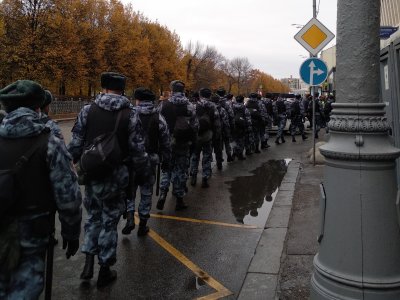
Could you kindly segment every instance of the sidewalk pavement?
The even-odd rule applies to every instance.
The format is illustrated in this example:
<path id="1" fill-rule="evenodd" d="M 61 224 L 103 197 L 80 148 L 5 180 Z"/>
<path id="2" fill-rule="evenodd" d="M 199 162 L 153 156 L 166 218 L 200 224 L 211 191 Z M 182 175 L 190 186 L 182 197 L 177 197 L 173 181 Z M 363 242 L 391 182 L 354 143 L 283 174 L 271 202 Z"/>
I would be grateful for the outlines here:
<path id="1" fill-rule="evenodd" d="M 300 161 L 292 161 L 278 191 L 276 198 L 250 265 L 238 299 L 243 300 L 295 299 L 296 300 L 309 299 L 310 291 L 310 282 L 313 268 L 312 263 L 314 257 L 318 250 L 317 235 L 319 216 L 319 185 L 323 177 L 323 165 L 312 166 L 305 154 Z"/>

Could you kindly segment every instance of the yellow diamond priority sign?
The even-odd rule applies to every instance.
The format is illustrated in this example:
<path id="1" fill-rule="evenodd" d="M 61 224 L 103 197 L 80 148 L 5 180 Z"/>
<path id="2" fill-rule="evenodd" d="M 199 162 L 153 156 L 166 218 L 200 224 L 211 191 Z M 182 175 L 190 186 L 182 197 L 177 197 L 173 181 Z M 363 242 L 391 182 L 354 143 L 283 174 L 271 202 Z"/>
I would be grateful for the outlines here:
<path id="1" fill-rule="evenodd" d="M 294 37 L 303 47 L 313 55 L 317 55 L 334 37 L 335 35 L 331 32 L 319 21 L 316 18 L 312 18 Z"/>

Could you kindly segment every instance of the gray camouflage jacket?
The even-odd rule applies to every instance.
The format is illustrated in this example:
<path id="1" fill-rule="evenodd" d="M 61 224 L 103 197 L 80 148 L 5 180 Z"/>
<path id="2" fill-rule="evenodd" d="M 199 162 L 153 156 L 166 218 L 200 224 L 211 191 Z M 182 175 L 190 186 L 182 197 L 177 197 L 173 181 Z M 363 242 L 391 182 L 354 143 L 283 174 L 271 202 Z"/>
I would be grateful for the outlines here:
<path id="1" fill-rule="evenodd" d="M 129 107 L 131 109 L 128 128 L 129 135 L 128 144 L 130 159 L 133 165 L 146 165 L 149 159 L 145 149 L 143 132 L 140 120 L 136 109 L 132 109 L 130 102 L 126 97 L 114 94 L 100 94 L 95 98 L 95 103 L 101 108 L 110 111 L 114 111 Z M 109 199 L 121 194 L 128 185 L 129 181 L 128 166 L 122 165 L 113 170 L 112 174 L 107 178 L 100 181 L 93 180 L 86 187 L 86 194 L 90 196 L 94 193 L 99 199 Z M 80 112 L 72 129 L 72 139 L 67 148 L 72 155 L 74 163 L 78 162 L 82 154 L 84 149 L 86 130 L 87 119 L 90 105 L 86 105 Z"/>

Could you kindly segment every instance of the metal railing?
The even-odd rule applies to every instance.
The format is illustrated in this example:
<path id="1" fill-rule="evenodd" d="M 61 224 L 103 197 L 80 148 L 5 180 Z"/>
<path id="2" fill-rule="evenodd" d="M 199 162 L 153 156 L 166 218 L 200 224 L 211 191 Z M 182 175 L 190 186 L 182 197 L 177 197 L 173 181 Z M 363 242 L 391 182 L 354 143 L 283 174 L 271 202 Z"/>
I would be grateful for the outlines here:
<path id="1" fill-rule="evenodd" d="M 89 101 L 53 101 L 50 105 L 50 114 L 53 115 L 69 114 L 74 113 L 79 113 L 83 106 L 90 103 Z"/>

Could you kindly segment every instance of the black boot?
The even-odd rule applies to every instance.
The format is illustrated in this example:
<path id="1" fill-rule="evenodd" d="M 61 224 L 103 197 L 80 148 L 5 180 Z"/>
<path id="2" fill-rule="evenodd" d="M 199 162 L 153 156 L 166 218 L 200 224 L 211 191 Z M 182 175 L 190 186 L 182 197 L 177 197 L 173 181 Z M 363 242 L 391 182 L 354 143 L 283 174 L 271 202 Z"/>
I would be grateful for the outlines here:
<path id="1" fill-rule="evenodd" d="M 256 146 L 255 147 L 255 153 L 260 154 L 258 153 L 262 153 L 261 152 L 258 145 Z"/>
<path id="2" fill-rule="evenodd" d="M 277 139 L 276 137 L 275 144 L 279 145 L 280 144 L 279 137 Z"/>
<path id="3" fill-rule="evenodd" d="M 285 143 L 285 140 L 283 134 L 281 137 L 281 142 L 284 143 Z"/>
<path id="4" fill-rule="evenodd" d="M 233 156 L 229 153 L 227 155 L 227 162 L 233 162 L 234 160 Z"/>
<path id="5" fill-rule="evenodd" d="M 178 211 L 183 210 L 188 208 L 188 207 L 183 200 L 183 198 L 181 197 L 177 197 L 176 200 L 176 205 L 175 210 Z"/>
<path id="6" fill-rule="evenodd" d="M 248 156 L 252 155 L 252 154 L 251 150 L 247 149 L 245 152 L 246 156 Z"/>
<path id="7" fill-rule="evenodd" d="M 308 138 L 304 133 L 302 136 L 303 141 L 304 140 L 308 139 Z"/>
<path id="8" fill-rule="evenodd" d="M 261 145 L 261 149 L 263 150 L 268 148 L 269 146 L 266 141 L 264 142 L 262 142 Z"/>
<path id="9" fill-rule="evenodd" d="M 223 162 L 219 161 L 217 163 L 217 168 L 218 170 L 222 170 L 222 163 Z"/>
<path id="10" fill-rule="evenodd" d="M 208 180 L 205 176 L 202 180 L 202 184 L 201 187 L 204 188 L 208 188 L 209 187 Z"/>
<path id="11" fill-rule="evenodd" d="M 94 255 L 90 254 L 86 254 L 85 264 L 82 272 L 80 276 L 81 279 L 86 280 L 93 278 L 94 259 Z"/>
<path id="12" fill-rule="evenodd" d="M 117 272 L 114 270 L 109 270 L 111 269 L 107 266 L 101 266 L 99 272 L 97 283 L 97 288 L 101 288 L 106 286 L 112 282 L 117 278 Z"/>
<path id="13" fill-rule="evenodd" d="M 126 213 L 127 219 L 126 224 L 124 228 L 122 230 L 122 234 L 127 235 L 129 235 L 131 232 L 135 227 L 134 218 L 134 211 L 129 211 Z"/>
<path id="14" fill-rule="evenodd" d="M 268 141 L 265 141 L 265 149 L 267 149 L 271 146 L 268 144 Z"/>
<path id="15" fill-rule="evenodd" d="M 296 142 L 295 136 L 292 136 L 292 142 Z"/>
<path id="16" fill-rule="evenodd" d="M 160 195 L 159 199 L 156 206 L 158 210 L 163 210 L 166 199 L 167 193 L 162 191 Z"/>
<path id="17" fill-rule="evenodd" d="M 197 182 L 197 173 L 196 175 L 192 175 L 191 180 L 191 186 L 195 186 Z"/>
<path id="18" fill-rule="evenodd" d="M 243 153 L 240 153 L 238 156 L 238 160 L 242 161 L 247 159 L 245 158 L 247 157 L 244 157 Z"/>
<path id="19" fill-rule="evenodd" d="M 139 226 L 137 234 L 139 236 L 143 236 L 147 235 L 147 234 L 149 231 L 149 227 L 147 225 L 147 220 L 145 219 L 140 219 Z"/>

